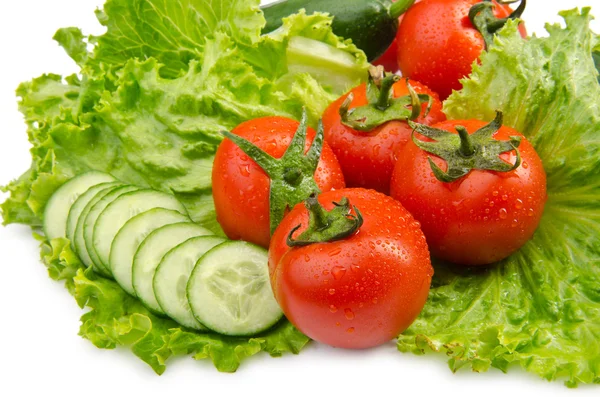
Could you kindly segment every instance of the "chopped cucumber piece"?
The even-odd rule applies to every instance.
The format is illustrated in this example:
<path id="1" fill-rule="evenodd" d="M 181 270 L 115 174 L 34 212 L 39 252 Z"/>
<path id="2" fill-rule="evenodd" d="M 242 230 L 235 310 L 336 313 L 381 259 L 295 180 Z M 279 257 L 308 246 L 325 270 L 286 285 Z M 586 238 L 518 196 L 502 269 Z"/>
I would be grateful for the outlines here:
<path id="1" fill-rule="evenodd" d="M 254 335 L 270 328 L 282 318 L 283 314 L 274 297 L 270 284 L 267 251 L 262 248 L 246 242 L 227 242 L 217 246 L 208 252 L 199 260 L 190 277 L 187 288 L 188 299 L 192 312 L 199 322 L 218 333 L 234 336 L 245 336 Z"/>
<path id="2" fill-rule="evenodd" d="M 194 223 L 188 222 L 168 225 L 156 230 L 149 235 L 140 246 L 134 258 L 133 269 L 133 285 L 136 296 L 151 310 L 158 314 L 165 314 L 161 308 L 155 296 L 153 286 L 153 280 L 156 270 L 163 258 L 170 250 L 191 238 L 200 236 L 211 235 L 210 231 Z"/>
<path id="3" fill-rule="evenodd" d="M 73 241 L 75 247 L 75 251 L 83 263 L 88 267 L 93 266 L 93 261 L 87 250 L 84 234 L 85 228 L 85 221 L 91 210 L 94 206 L 106 196 L 112 192 L 123 187 L 124 186 L 116 184 L 116 186 L 104 188 L 94 196 L 85 207 L 78 218 Z"/>
<path id="4" fill-rule="evenodd" d="M 79 218 L 92 199 L 99 193 L 109 188 L 120 186 L 120 182 L 108 182 L 93 186 L 89 189 L 76 200 L 69 211 L 69 214 L 67 219 L 66 236 L 71 242 L 72 249 L 76 252 L 75 239 L 76 230 Z"/>
<path id="5" fill-rule="evenodd" d="M 131 219 L 120 229 L 112 243 L 109 262 L 111 271 L 115 279 L 125 291 L 135 296 L 132 280 L 132 269 L 134 256 L 143 240 L 153 231 L 165 225 L 176 223 L 189 222 L 189 218 L 177 211 L 160 208 L 155 208 L 137 215 Z"/>
<path id="6" fill-rule="evenodd" d="M 93 244 L 94 228 L 99 217 L 109 204 L 110 204 L 119 197 L 125 194 L 141 189 L 135 186 L 129 185 L 114 189 L 103 197 L 92 206 L 84 220 L 83 232 L 83 236 L 87 253 L 96 271 L 104 276 L 111 277 L 110 269 L 104 266 L 97 253 Z"/>
<path id="7" fill-rule="evenodd" d="M 187 209 L 173 195 L 150 189 L 146 189 L 128 193 L 119 197 L 109 204 L 98 218 L 94 227 L 93 238 L 93 245 L 102 264 L 110 271 L 109 263 L 111 246 L 117 234 L 127 221 L 139 214 L 155 208 L 161 208 L 173 210 L 187 216 Z"/>
<path id="8" fill-rule="evenodd" d="M 226 241 L 225 239 L 213 236 L 203 236 L 190 239 L 174 248 L 164 256 L 156 271 L 153 282 L 153 287 L 156 299 L 164 313 L 182 325 L 194 329 L 203 331 L 207 329 L 195 319 L 190 309 L 187 297 L 187 284 L 193 269 L 200 258 L 212 248 Z"/>
<path id="9" fill-rule="evenodd" d="M 100 172 L 93 171 L 74 177 L 63 185 L 52 195 L 47 204 L 44 213 L 44 219 L 43 226 L 46 237 L 50 240 L 57 238 L 66 238 L 67 218 L 72 205 L 77 199 L 91 187 L 102 183 L 114 181 L 115 180 L 111 175 Z"/>

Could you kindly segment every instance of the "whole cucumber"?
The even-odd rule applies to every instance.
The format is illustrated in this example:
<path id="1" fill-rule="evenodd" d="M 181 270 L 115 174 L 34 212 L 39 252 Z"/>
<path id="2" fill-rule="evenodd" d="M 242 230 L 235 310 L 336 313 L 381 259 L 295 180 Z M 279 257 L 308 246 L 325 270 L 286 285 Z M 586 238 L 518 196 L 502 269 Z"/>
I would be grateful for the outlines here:
<path id="1" fill-rule="evenodd" d="M 267 23 L 263 32 L 268 33 L 278 29 L 282 24 L 282 19 L 295 13 L 304 8 L 309 15 L 315 12 L 325 12 L 334 16 L 332 27 L 334 34 L 352 40 L 356 46 L 363 50 L 370 61 L 375 60 L 385 53 L 395 39 L 398 28 L 398 19 L 416 0 L 400 0 L 395 3 L 389 0 L 282 0 L 262 7 Z"/>

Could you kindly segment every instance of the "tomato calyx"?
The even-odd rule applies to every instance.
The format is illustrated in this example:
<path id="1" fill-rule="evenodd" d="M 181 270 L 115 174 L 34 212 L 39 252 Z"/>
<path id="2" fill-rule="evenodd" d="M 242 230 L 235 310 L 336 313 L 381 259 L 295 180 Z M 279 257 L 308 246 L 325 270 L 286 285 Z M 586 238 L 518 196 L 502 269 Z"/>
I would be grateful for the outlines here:
<path id="1" fill-rule="evenodd" d="M 354 99 L 352 92 L 340 107 L 339 112 L 343 124 L 357 131 L 368 132 L 388 122 L 395 120 L 405 121 L 410 120 L 415 120 L 420 116 L 422 109 L 421 104 L 428 101 L 427 116 L 433 103 L 431 96 L 424 94 L 417 94 L 407 80 L 407 87 L 409 91 L 409 95 L 393 98 L 393 90 L 394 84 L 400 81 L 402 77 L 392 74 L 386 75 L 382 67 L 371 68 L 367 85 L 367 96 L 369 103 L 364 106 L 349 109 Z"/>
<path id="2" fill-rule="evenodd" d="M 451 183 L 465 176 L 475 169 L 502 172 L 509 172 L 518 168 L 521 164 L 521 156 L 518 148 L 521 142 L 521 136 L 511 136 L 509 141 L 499 141 L 492 137 L 502 127 L 503 119 L 503 113 L 497 110 L 495 120 L 470 135 L 464 126 L 455 126 L 458 135 L 447 131 L 430 127 L 425 125 L 409 122 L 413 130 L 412 140 L 420 149 L 444 159 L 447 164 L 447 171 L 445 172 L 433 162 L 430 156 L 428 160 L 435 177 L 442 182 Z M 508 163 L 500 158 L 500 154 L 515 151 L 517 158 L 515 164 Z M 427 142 L 416 138 L 415 132 L 434 140 L 434 142 Z"/>
<path id="3" fill-rule="evenodd" d="M 245 153 L 261 167 L 270 179 L 270 230 L 271 236 L 285 215 L 287 210 L 314 194 L 320 193 L 320 189 L 314 179 L 314 175 L 321 157 L 324 141 L 324 130 L 321 120 L 314 139 L 307 153 L 304 151 L 307 135 L 308 120 L 306 110 L 304 109 L 300 124 L 288 148 L 281 158 L 276 159 L 249 141 L 228 131 L 222 131 L 223 135 L 231 140 Z"/>
<path id="4" fill-rule="evenodd" d="M 481 33 L 485 41 L 486 49 L 493 45 L 494 35 L 502 28 L 503 28 L 510 19 L 517 19 L 521 17 L 526 7 L 526 0 L 521 0 L 518 8 L 505 18 L 498 18 L 495 16 L 493 11 L 494 5 L 491 0 L 484 0 L 472 6 L 469 12 L 469 18 L 474 27 Z M 502 4 L 511 4 L 520 0 L 514 0 L 512 1 L 498 1 Z"/>
<path id="5" fill-rule="evenodd" d="M 356 233 L 363 224 L 364 221 L 361 213 L 356 206 L 351 206 L 348 198 L 344 197 L 338 203 L 333 201 L 334 207 L 331 211 L 327 211 L 319 202 L 316 195 L 312 195 L 305 201 L 305 205 L 309 212 L 309 224 L 306 230 L 296 239 L 293 238 L 294 233 L 302 227 L 302 224 L 298 225 L 290 231 L 286 242 L 289 247 L 297 247 L 310 245 L 316 243 L 332 242 L 342 240 Z M 352 214 L 353 209 L 356 215 Z"/>

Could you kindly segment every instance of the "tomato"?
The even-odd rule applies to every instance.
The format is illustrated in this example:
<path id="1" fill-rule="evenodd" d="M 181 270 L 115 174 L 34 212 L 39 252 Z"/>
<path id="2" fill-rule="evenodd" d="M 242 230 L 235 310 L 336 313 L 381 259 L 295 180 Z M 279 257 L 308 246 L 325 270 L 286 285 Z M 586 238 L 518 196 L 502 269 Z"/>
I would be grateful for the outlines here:
<path id="1" fill-rule="evenodd" d="M 398 58 L 397 39 L 395 39 L 390 46 L 386 52 L 380 57 L 376 60 L 371 63 L 376 66 L 380 65 L 383 66 L 386 71 L 393 73 L 399 72 L 398 62 Z"/>
<path id="2" fill-rule="evenodd" d="M 398 120 L 388 122 L 368 132 L 359 131 L 343 123 L 339 112 L 342 105 L 351 93 L 354 97 L 350 105 L 350 109 L 368 105 L 366 84 L 362 84 L 330 105 L 323 115 L 326 142 L 330 145 L 337 157 L 343 171 L 346 182 L 349 187 L 363 187 L 377 190 L 385 194 L 389 193 L 390 180 L 397 157 L 397 153 L 410 139 L 412 131 L 407 122 Z M 430 95 L 432 102 L 430 113 L 425 118 L 424 113 L 427 108 L 427 104 L 423 102 L 422 109 L 423 113 L 416 121 L 426 124 L 432 124 L 446 119 L 442 111 L 442 105 L 437 95 L 422 84 L 414 81 L 408 81 L 417 93 Z M 403 97 L 409 94 L 406 81 L 402 80 L 393 85 L 393 94 L 395 98 Z"/>
<path id="3" fill-rule="evenodd" d="M 445 100 L 454 90 L 460 90 L 462 86 L 459 80 L 470 74 L 473 62 L 477 60 L 486 46 L 482 35 L 473 25 L 468 17 L 469 11 L 473 5 L 481 0 L 424 0 L 411 7 L 405 15 L 400 25 L 397 36 L 398 58 L 399 67 L 403 75 L 410 78 L 421 82 L 439 94 L 441 99 Z M 509 6 L 494 1 L 494 15 L 498 18 L 508 17 L 512 11 Z M 521 33 L 523 37 L 527 36 L 526 29 L 522 25 Z"/>
<path id="4" fill-rule="evenodd" d="M 414 218 L 394 199 L 372 190 L 358 189 L 345 189 L 321 194 L 317 201 L 328 211 L 333 209 L 347 198 L 355 216 L 357 207 L 363 218 L 362 226 L 351 236 L 337 241 L 321 242 L 299 247 L 289 247 L 286 241 L 292 232 L 292 239 L 296 239 L 307 228 L 309 213 L 305 205 L 299 204 L 285 217 L 273 236 L 269 252 L 269 265 L 272 286 L 277 300 L 288 319 L 301 331 L 317 341 L 337 347 L 348 348 L 366 348 L 383 344 L 403 332 L 416 318 L 426 302 L 433 272 L 425 238 Z M 299 230 L 293 231 L 298 225 L 302 225 Z"/>
<path id="5" fill-rule="evenodd" d="M 248 241 L 267 248 L 270 240 L 270 192 L 271 180 L 264 170 L 229 139 L 225 139 L 218 148 L 216 155 L 212 174 L 213 194 L 218 221 L 229 239 Z M 299 125 L 297 121 L 281 117 L 265 117 L 242 123 L 231 132 L 249 141 L 275 158 L 281 158 L 288 148 Z M 314 178 L 318 187 L 323 191 L 344 188 L 345 184 L 340 167 L 330 147 L 324 143 L 321 157 Z M 308 128 L 305 148 L 306 152 L 315 137 L 315 130 Z"/>
<path id="6" fill-rule="evenodd" d="M 395 39 L 388 49 L 381 57 L 371 63 L 377 66 L 379 65 L 383 66 L 385 70 L 392 73 L 396 73 L 399 71 L 398 62 L 398 56 L 397 39 Z M 398 19 L 400 25 L 403 18 L 402 14 Z M 414 3 L 417 3 L 422 0 L 418 0 Z M 394 2 L 398 0 L 393 0 Z"/>
<path id="7" fill-rule="evenodd" d="M 540 222 L 547 197 L 546 190 L 546 176 L 542 162 L 533 147 L 519 132 L 503 125 L 490 138 L 499 141 L 506 141 L 513 137 L 521 137 L 521 142 L 518 148 L 522 159 L 522 164 L 512 171 L 503 172 L 475 169 L 452 183 L 442 182 L 433 174 L 428 158 L 443 170 L 447 168 L 447 162 L 438 157 L 423 150 L 413 143 L 408 144 L 401 153 L 393 175 L 391 192 L 392 196 L 401 202 L 421 224 L 433 256 L 458 264 L 471 265 L 485 265 L 504 259 L 516 251 L 531 239 Z M 485 126 L 485 122 L 474 120 L 454 120 L 440 123 L 432 127 L 456 134 L 456 126 L 464 126 L 470 134 Z M 511 165 L 516 163 L 517 155 L 515 150 L 501 154 L 498 158 Z"/>

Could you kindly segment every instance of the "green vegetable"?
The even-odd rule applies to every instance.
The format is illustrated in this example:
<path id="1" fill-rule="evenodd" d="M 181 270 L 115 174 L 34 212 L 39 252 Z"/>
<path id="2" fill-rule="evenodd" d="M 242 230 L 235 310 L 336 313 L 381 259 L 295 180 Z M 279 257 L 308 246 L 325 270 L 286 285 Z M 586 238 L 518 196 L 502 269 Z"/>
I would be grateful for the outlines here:
<path id="1" fill-rule="evenodd" d="M 445 352 L 449 357 L 452 371 L 465 366 L 477 371 L 486 371 L 490 366 L 505 371 L 512 365 L 518 365 L 549 380 L 565 379 L 568 386 L 600 382 L 600 210 L 600 139 L 600 87 L 591 53 L 597 41 L 589 28 L 590 9 L 576 10 L 561 13 L 567 24 L 566 29 L 556 25 L 547 26 L 550 37 L 522 40 L 517 30 L 517 23 L 510 21 L 497 37 L 494 46 L 481 56 L 481 65 L 475 65 L 472 77 L 463 81 L 464 88 L 450 97 L 444 107 L 448 115 L 456 119 L 464 118 L 493 119 L 497 109 L 503 111 L 506 124 L 524 133 L 533 144 L 541 157 L 548 175 L 548 201 L 541 225 L 533 240 L 512 257 L 495 266 L 477 270 L 463 270 L 438 263 L 429 300 L 418 320 L 398 339 L 399 350 L 420 353 L 430 350 Z"/>
<path id="2" fill-rule="evenodd" d="M 89 340 L 98 348 L 113 349 L 119 346 L 129 346 L 134 354 L 151 366 L 160 375 L 166 370 L 166 361 L 172 356 L 193 355 L 195 359 L 211 359 L 220 372 L 234 372 L 239 366 L 241 361 L 262 351 L 276 357 L 287 352 L 297 353 L 308 343 L 308 338 L 300 333 L 288 321 L 283 321 L 265 333 L 253 338 L 228 337 L 219 335 L 198 333 L 182 327 L 173 321 L 155 316 L 144 307 L 140 301 L 130 296 L 113 281 L 99 277 L 92 271 L 84 267 L 70 248 L 68 239 L 55 239 L 50 243 L 42 242 L 42 259 L 48 268 L 50 276 L 56 280 L 65 280 L 67 288 L 75 298 L 80 307 L 90 309 L 81 319 L 80 335 Z"/>
<path id="3" fill-rule="evenodd" d="M 309 16 L 301 14 L 286 19 L 284 28 L 276 35 L 259 36 L 265 21 L 259 10 L 259 0 L 108 0 L 97 16 L 108 32 L 99 37 L 87 37 L 77 28 L 61 29 L 54 37 L 81 68 L 81 73 L 64 78 L 57 75 L 45 75 L 19 86 L 20 110 L 24 114 L 32 147 L 32 166 L 24 175 L 4 188 L 11 197 L 0 206 L 4 223 L 22 223 L 37 227 L 42 224 L 44 209 L 50 196 L 70 178 L 91 170 L 107 172 L 125 183 L 172 193 L 184 204 L 193 219 L 214 232 L 219 232 L 211 194 L 211 170 L 214 153 L 222 137 L 218 132 L 255 117 L 278 115 L 299 119 L 304 105 L 313 127 L 326 107 L 346 89 L 360 82 L 368 66 L 364 53 L 352 44 L 334 35 L 331 30 L 331 17 L 321 14 Z M 174 323 L 151 315 L 139 301 L 129 296 L 113 282 L 95 277 L 91 270 L 84 271 L 65 240 L 44 241 L 44 257 L 53 278 L 64 279 L 82 307 L 87 305 L 93 310 L 84 315 L 81 334 L 102 348 L 126 344 L 159 373 L 164 370 L 165 359 L 172 354 L 195 353 L 197 358 L 211 358 L 221 371 L 236 370 L 240 360 L 261 350 L 277 355 L 285 351 L 297 352 L 309 340 L 285 322 L 261 338 L 225 338 L 178 329 Z M 319 66 L 320 74 L 314 78 L 295 66 L 302 62 L 287 62 L 290 43 L 299 38 L 319 42 L 322 48 L 343 58 L 343 62 L 325 62 Z M 335 85 L 328 82 L 331 76 L 337 76 Z M 95 48 L 88 53 L 88 44 Z"/>
<path id="4" fill-rule="evenodd" d="M 264 29 L 265 34 L 274 31 L 282 26 L 282 19 L 303 9 L 310 14 L 317 12 L 325 12 L 334 16 L 332 27 L 334 33 L 342 37 L 352 39 L 355 44 L 366 53 L 370 61 L 376 60 L 389 48 L 396 36 L 398 27 L 398 18 L 403 14 L 414 4 L 415 0 L 398 0 L 395 4 L 388 0 L 282 0 L 263 7 L 264 12 L 267 23 Z"/>

